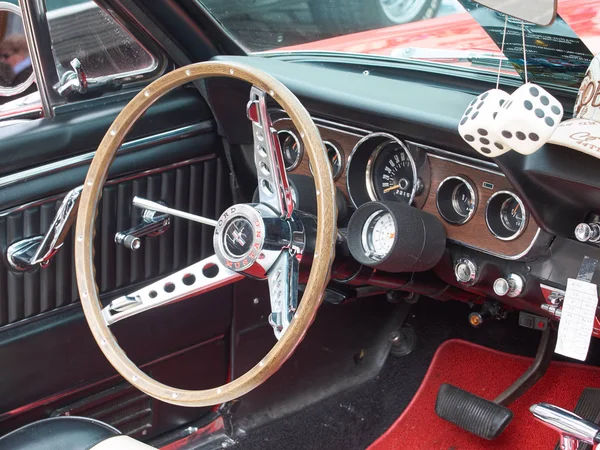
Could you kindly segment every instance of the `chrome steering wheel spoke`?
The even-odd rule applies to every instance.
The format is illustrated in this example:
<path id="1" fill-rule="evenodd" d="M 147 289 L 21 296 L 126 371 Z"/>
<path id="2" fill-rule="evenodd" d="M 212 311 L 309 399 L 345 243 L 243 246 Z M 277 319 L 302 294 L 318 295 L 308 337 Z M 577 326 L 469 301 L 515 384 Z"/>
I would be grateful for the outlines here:
<path id="1" fill-rule="evenodd" d="M 111 325 L 119 321 L 151 309 L 173 303 L 194 296 L 199 295 L 233 283 L 243 278 L 242 274 L 228 269 L 220 263 L 217 256 L 213 255 L 177 272 L 127 295 L 114 299 L 110 304 L 102 309 L 102 314 L 107 325 Z"/>
<path id="2" fill-rule="evenodd" d="M 253 85 L 250 94 L 250 99 L 247 105 L 247 116 L 252 122 L 254 146 L 254 157 L 257 174 L 259 196 L 260 202 L 267 205 L 279 214 L 281 219 L 290 219 L 293 212 L 293 199 L 286 172 L 282 153 L 276 131 L 273 127 L 267 108 L 267 93 Z"/>
<path id="3" fill-rule="evenodd" d="M 271 311 L 269 318 L 269 322 L 273 329 L 277 340 L 281 337 L 291 322 L 298 306 L 298 291 L 299 259 L 298 255 L 291 251 L 284 250 L 267 275 L 270 293 Z"/>

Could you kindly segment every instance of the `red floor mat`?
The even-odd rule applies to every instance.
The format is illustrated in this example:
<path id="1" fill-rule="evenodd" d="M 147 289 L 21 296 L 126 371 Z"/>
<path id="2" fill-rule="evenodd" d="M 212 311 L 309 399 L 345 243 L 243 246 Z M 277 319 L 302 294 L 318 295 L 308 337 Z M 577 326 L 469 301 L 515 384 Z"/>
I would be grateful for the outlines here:
<path id="1" fill-rule="evenodd" d="M 529 410 L 530 405 L 544 401 L 573 411 L 584 387 L 600 388 L 600 368 L 558 362 L 552 363 L 544 377 L 523 396 L 510 406 L 515 417 L 500 437 L 494 441 L 488 441 L 477 437 L 441 419 L 435 414 L 434 407 L 439 386 L 443 383 L 449 383 L 491 400 L 513 383 L 529 366 L 532 360 L 492 350 L 461 340 L 449 340 L 439 347 L 418 392 L 398 420 L 371 446 L 369 450 L 404 449 L 439 449 L 450 450 L 509 449 L 552 450 L 559 437 L 556 433 L 534 420 Z"/>

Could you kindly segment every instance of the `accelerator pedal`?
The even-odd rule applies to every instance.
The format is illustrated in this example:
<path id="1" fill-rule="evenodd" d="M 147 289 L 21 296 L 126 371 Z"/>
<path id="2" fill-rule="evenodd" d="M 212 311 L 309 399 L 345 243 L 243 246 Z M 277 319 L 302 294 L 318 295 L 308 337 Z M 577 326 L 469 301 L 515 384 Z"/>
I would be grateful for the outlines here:
<path id="1" fill-rule="evenodd" d="M 496 438 L 502 433 L 513 417 L 512 411 L 501 405 L 485 399 L 449 384 L 442 384 L 438 392 L 435 408 L 436 414 L 443 419 L 448 421 L 480 437 L 488 440 L 492 440 Z"/>
<path id="2" fill-rule="evenodd" d="M 600 425 L 600 389 L 586 388 L 583 392 L 578 401 L 574 411 L 574 414 L 597 425 Z M 578 450 L 591 450 L 592 446 L 588 444 L 582 443 L 578 446 Z M 556 445 L 555 450 L 561 450 L 560 442 Z"/>

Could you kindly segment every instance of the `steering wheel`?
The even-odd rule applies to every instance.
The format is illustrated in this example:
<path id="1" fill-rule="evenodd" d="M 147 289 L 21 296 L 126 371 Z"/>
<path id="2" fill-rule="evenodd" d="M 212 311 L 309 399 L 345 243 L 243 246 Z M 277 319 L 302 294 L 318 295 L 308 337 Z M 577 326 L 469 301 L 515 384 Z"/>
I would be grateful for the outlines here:
<path id="1" fill-rule="evenodd" d="M 127 381 L 152 397 L 176 405 L 192 407 L 210 406 L 238 398 L 266 381 L 291 355 L 303 338 L 314 319 L 326 288 L 334 256 L 337 214 L 333 179 L 320 134 L 309 114 L 296 97 L 281 83 L 266 73 L 246 65 L 228 62 L 204 62 L 180 68 L 163 76 L 146 87 L 127 104 L 112 124 L 103 139 L 90 166 L 81 195 L 76 227 L 75 254 L 77 283 L 85 317 L 95 340 L 110 363 Z M 260 204 L 237 204 L 227 209 L 216 222 L 213 241 L 216 254 L 127 295 L 115 299 L 104 308 L 99 299 L 93 259 L 94 224 L 103 187 L 111 164 L 127 133 L 146 110 L 168 91 L 203 77 L 228 77 L 245 81 L 252 85 L 246 112 L 252 124 L 254 144 L 254 158 L 258 179 Z M 206 390 L 184 390 L 165 385 L 151 378 L 132 362 L 118 344 L 109 325 L 147 310 L 201 294 L 237 281 L 245 276 L 268 280 L 272 311 L 269 318 L 278 339 L 271 351 L 245 374 L 222 386 Z M 298 283 L 299 265 L 306 248 L 306 233 L 300 215 L 295 212 L 279 142 L 267 112 L 267 95 L 273 98 L 287 113 L 299 132 L 310 160 L 315 183 L 317 204 L 316 239 L 310 274 L 301 301 L 298 306 Z"/>

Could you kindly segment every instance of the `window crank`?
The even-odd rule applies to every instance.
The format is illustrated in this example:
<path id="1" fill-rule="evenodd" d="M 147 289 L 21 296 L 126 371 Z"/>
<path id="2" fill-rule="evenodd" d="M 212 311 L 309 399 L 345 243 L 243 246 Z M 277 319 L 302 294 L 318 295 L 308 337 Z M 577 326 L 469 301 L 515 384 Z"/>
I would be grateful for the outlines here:
<path id="1" fill-rule="evenodd" d="M 117 232 L 115 235 L 115 242 L 118 244 L 135 251 L 140 249 L 142 244 L 141 238 L 147 236 L 151 237 L 160 235 L 167 231 L 171 223 L 171 215 L 167 214 L 160 214 L 155 211 L 147 209 L 144 209 L 142 213 L 142 222 L 137 226 L 122 232 Z"/>

